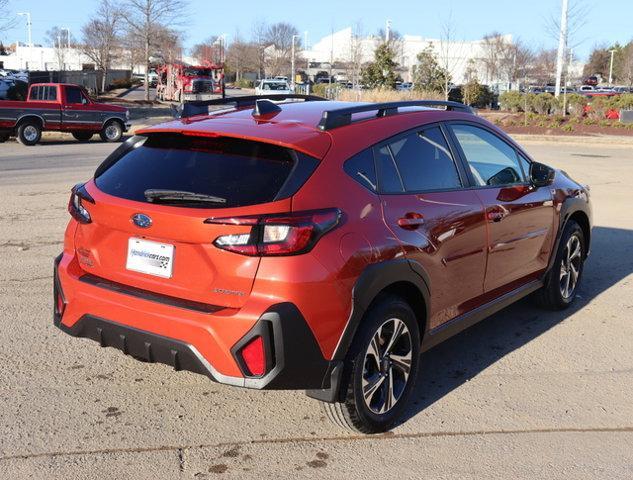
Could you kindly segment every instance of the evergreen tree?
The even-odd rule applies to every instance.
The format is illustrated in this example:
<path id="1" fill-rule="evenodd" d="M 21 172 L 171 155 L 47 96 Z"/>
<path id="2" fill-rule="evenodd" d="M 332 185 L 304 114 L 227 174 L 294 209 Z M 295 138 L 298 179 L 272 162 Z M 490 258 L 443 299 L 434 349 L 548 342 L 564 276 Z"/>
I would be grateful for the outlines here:
<path id="1" fill-rule="evenodd" d="M 447 70 L 441 67 L 438 62 L 435 54 L 431 46 L 427 46 L 424 50 L 417 55 L 417 59 L 418 63 L 415 67 L 413 78 L 414 77 L 415 90 L 428 90 L 436 92 L 443 92 L 446 82 L 451 80 L 450 75 Z"/>
<path id="2" fill-rule="evenodd" d="M 397 76 L 396 71 L 397 63 L 394 58 L 395 54 L 388 43 L 383 43 L 376 48 L 374 55 L 375 60 L 362 70 L 362 83 L 371 88 L 395 88 Z"/>

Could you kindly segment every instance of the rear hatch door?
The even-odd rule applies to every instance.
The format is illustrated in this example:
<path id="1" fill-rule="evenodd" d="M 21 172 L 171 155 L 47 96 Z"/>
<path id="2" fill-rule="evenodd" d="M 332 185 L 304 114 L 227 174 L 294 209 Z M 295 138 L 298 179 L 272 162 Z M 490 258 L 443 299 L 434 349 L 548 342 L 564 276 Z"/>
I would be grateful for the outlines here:
<path id="1" fill-rule="evenodd" d="M 124 146 L 105 161 L 85 188 L 95 202 L 83 202 L 91 217 L 90 223 L 79 224 L 75 244 L 82 269 L 95 276 L 125 285 L 173 297 L 225 307 L 240 308 L 248 299 L 259 263 L 259 258 L 238 254 L 217 248 L 212 244 L 219 236 L 250 233 L 250 226 L 205 223 L 205 219 L 287 212 L 291 211 L 291 196 L 316 168 L 317 160 L 279 146 L 224 137 L 216 138 L 189 137 L 176 134 L 156 134 L 135 140 L 137 144 Z M 177 192 L 193 193 L 197 196 L 181 195 Z"/>

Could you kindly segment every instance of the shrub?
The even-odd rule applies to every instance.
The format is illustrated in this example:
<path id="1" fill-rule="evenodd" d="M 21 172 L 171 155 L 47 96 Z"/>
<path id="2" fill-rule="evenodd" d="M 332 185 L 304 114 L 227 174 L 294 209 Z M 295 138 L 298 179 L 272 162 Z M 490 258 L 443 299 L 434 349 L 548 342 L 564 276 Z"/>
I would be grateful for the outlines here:
<path id="1" fill-rule="evenodd" d="M 574 126 L 570 123 L 566 123 L 568 124 L 563 125 L 561 129 L 565 132 L 572 132 L 575 130 Z"/>
<path id="2" fill-rule="evenodd" d="M 551 94 L 545 93 L 540 93 L 542 94 L 535 95 L 530 104 L 532 108 L 536 113 L 543 114 L 548 114 L 553 104 L 553 98 Z"/>
<path id="3" fill-rule="evenodd" d="M 583 120 L 583 125 L 591 126 L 592 125 L 597 125 L 598 121 L 590 117 L 588 117 Z"/>
<path id="4" fill-rule="evenodd" d="M 612 122 L 606 119 L 602 119 L 604 120 L 600 120 L 599 125 L 599 126 L 604 127 L 610 127 L 612 124 Z"/>
<path id="5" fill-rule="evenodd" d="M 234 85 L 239 88 L 254 88 L 255 81 L 244 78 L 240 78 L 240 79 L 234 82 Z"/>
<path id="6" fill-rule="evenodd" d="M 524 95 L 517 91 L 506 91 L 499 96 L 499 101 L 501 108 L 505 110 L 509 110 L 515 113 L 523 111 L 524 105 Z"/>
<path id="7" fill-rule="evenodd" d="M 609 108 L 609 102 L 606 98 L 602 97 L 594 97 L 590 103 L 590 107 L 588 111 L 588 117 L 597 121 L 605 118 L 606 113 Z"/>
<path id="8" fill-rule="evenodd" d="M 629 93 L 630 94 L 623 94 L 618 97 L 614 102 L 614 107 L 620 109 L 629 110 L 633 109 L 633 94 Z"/>
<path id="9" fill-rule="evenodd" d="M 567 96 L 567 109 L 569 113 L 573 116 L 577 118 L 582 118 L 585 113 L 585 107 L 587 104 L 587 99 L 582 95 L 576 93 L 572 93 Z"/>
<path id="10" fill-rule="evenodd" d="M 401 91 L 381 88 L 364 90 L 356 90 L 337 87 L 332 88 L 338 88 L 336 99 L 344 101 L 356 101 L 381 102 L 415 100 L 444 100 L 444 96 L 440 93 L 432 91 Z M 315 91 L 313 94 L 318 95 Z"/>
<path id="11" fill-rule="evenodd" d="M 480 84 L 475 78 L 461 87 L 462 99 L 464 104 L 479 108 L 484 108 L 490 105 L 494 102 L 494 95 L 491 91 L 488 86 Z"/>

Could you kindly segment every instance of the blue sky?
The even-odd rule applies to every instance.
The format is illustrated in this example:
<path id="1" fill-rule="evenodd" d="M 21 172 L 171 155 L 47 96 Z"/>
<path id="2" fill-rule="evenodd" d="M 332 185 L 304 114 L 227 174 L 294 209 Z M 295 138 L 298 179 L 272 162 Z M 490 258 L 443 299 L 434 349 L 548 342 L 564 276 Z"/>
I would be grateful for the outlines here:
<path id="1" fill-rule="evenodd" d="M 549 19 L 560 14 L 560 0 L 536 0 L 524 1 L 502 0 L 399 0 L 395 1 L 377 0 L 293 0 L 248 0 L 225 2 L 213 0 L 190 0 L 190 9 L 182 15 L 187 19 L 185 46 L 189 47 L 211 35 L 226 33 L 230 39 L 238 29 L 244 36 L 249 37 L 254 23 L 258 21 L 274 22 L 285 21 L 293 23 L 301 32 L 308 31 L 309 43 L 335 30 L 361 22 L 365 33 L 372 33 L 384 26 L 386 18 L 392 20 L 393 28 L 402 33 L 421 35 L 427 37 L 439 37 L 442 24 L 451 16 L 457 38 L 467 40 L 476 39 L 492 31 L 510 33 L 535 47 L 554 48 L 558 43 L 548 30 Z M 582 4 L 588 11 L 583 27 L 575 34 L 576 52 L 579 57 L 586 57 L 595 44 L 626 43 L 633 38 L 633 0 L 610 0 L 606 2 L 595 2 L 591 0 L 570 0 L 570 4 Z M 95 10 L 98 0 L 64 0 L 53 7 L 50 0 L 11 0 L 10 8 L 14 11 L 30 11 L 33 18 L 33 41 L 44 44 L 45 32 L 54 25 L 69 27 L 77 38 L 82 26 Z M 22 16 L 19 26 L 4 34 L 1 39 L 8 43 L 17 40 L 26 41 L 26 27 Z"/>

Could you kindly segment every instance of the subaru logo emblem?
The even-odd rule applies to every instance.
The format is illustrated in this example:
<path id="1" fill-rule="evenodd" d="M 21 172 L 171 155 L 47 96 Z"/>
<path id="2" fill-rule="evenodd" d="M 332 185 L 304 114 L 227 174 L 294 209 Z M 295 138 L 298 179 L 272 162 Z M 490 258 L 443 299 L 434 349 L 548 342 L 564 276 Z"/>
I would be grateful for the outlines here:
<path id="1" fill-rule="evenodd" d="M 149 228 L 152 224 L 152 218 L 147 215 L 140 213 L 138 213 L 133 215 L 131 219 L 133 223 L 137 226 L 141 228 Z"/>

